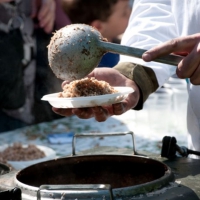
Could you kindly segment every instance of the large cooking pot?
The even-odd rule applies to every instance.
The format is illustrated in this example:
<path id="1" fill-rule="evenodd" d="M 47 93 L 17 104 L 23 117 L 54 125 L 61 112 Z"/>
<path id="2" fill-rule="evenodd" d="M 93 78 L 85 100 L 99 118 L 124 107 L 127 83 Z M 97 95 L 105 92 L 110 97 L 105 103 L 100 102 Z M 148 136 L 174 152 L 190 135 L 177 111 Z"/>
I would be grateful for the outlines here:
<path id="1" fill-rule="evenodd" d="M 102 149 L 106 148 L 100 148 L 101 153 L 96 149 L 90 150 L 90 154 L 84 155 L 76 155 L 75 148 L 75 137 L 85 137 L 91 135 L 76 135 L 74 136 L 73 143 L 72 156 L 61 158 L 40 163 L 30 166 L 18 172 L 15 178 L 15 183 L 17 187 L 21 188 L 23 196 L 23 199 L 42 199 L 41 196 L 50 199 L 99 199 L 126 199 L 144 193 L 156 190 L 174 181 L 174 176 L 169 167 L 162 162 L 137 154 L 134 146 L 131 154 L 126 154 L 112 152 L 102 153 Z M 132 131 L 127 133 L 103 134 L 95 134 L 91 136 L 107 136 L 131 134 L 133 139 L 133 145 L 134 143 L 134 139 Z M 92 153 L 96 150 L 95 154 Z"/>

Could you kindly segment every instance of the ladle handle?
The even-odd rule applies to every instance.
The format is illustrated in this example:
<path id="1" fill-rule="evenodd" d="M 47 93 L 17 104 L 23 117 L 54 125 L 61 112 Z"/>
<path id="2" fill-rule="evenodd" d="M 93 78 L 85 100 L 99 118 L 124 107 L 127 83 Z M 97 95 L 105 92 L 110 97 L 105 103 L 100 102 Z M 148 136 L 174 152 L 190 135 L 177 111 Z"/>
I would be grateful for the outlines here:
<path id="1" fill-rule="evenodd" d="M 122 45 L 108 42 L 100 41 L 100 45 L 105 51 L 109 52 L 118 53 L 123 55 L 134 56 L 132 57 L 142 58 L 143 53 L 147 51 L 147 50 Z M 182 56 L 174 55 L 167 55 L 159 58 L 157 58 L 153 61 L 157 62 L 177 66 L 178 64 L 183 58 Z"/>

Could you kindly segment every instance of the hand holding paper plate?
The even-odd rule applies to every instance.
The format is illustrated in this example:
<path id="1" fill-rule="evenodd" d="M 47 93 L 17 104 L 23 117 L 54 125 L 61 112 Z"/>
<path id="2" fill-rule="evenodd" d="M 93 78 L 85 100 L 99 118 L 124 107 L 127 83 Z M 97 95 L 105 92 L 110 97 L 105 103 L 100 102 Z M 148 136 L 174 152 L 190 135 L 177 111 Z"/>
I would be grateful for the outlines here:
<path id="1" fill-rule="evenodd" d="M 113 87 L 118 91 L 117 93 L 109 94 L 94 96 L 82 97 L 66 98 L 62 98 L 58 97 L 58 93 L 51 94 L 43 96 L 42 100 L 48 101 L 53 107 L 58 108 L 77 108 L 90 107 L 101 106 L 105 106 L 121 102 L 123 100 L 131 93 L 134 92 L 133 88 L 129 87 Z"/>

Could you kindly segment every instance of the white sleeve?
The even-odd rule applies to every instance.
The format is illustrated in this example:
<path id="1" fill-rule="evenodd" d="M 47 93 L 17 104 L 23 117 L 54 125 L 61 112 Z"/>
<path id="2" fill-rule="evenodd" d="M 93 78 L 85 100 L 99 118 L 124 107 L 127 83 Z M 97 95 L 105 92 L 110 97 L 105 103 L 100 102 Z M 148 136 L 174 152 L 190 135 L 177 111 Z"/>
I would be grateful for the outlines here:
<path id="1" fill-rule="evenodd" d="M 177 29 L 176 29 L 173 15 L 171 11 L 171 0 L 135 0 L 129 22 L 129 24 L 122 38 L 121 44 L 123 45 L 135 47 L 147 50 L 157 45 L 173 38 L 177 37 Z M 154 70 L 160 87 L 163 85 L 169 77 L 175 73 L 176 67 L 170 65 L 153 62 L 148 62 L 150 63 L 145 62 L 141 59 L 136 58 L 128 56 L 120 55 L 120 62 L 131 62 L 144 65 L 150 67 Z"/>

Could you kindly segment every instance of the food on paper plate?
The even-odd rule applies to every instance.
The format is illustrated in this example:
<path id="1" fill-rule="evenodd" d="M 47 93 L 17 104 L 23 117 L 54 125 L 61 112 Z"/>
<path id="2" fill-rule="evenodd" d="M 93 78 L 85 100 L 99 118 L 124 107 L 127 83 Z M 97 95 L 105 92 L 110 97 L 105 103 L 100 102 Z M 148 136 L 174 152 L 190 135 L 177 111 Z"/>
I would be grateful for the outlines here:
<path id="1" fill-rule="evenodd" d="M 63 89 L 63 92 L 58 93 L 58 97 L 64 98 L 81 97 L 102 95 L 109 94 L 117 93 L 118 91 L 108 83 L 104 81 L 99 81 L 93 77 L 91 78 L 85 78 L 78 80 L 73 81 L 68 84 L 65 85 Z"/>
<path id="2" fill-rule="evenodd" d="M 111 86 L 108 82 L 104 81 L 99 81 L 93 77 L 91 78 L 85 78 L 73 81 L 63 87 L 63 91 L 56 93 L 46 95 L 42 97 L 42 100 L 47 101 L 54 107 L 57 108 L 61 108 L 65 109 L 72 108 L 83 108 L 101 106 L 110 106 L 110 105 L 118 103 L 124 100 L 130 93 L 134 92 L 133 88 L 129 87 L 117 87 Z"/>
<path id="3" fill-rule="evenodd" d="M 33 160 L 46 157 L 45 156 L 45 153 L 41 150 L 36 147 L 35 145 L 31 144 L 27 145 L 27 147 L 25 147 L 20 143 L 15 143 L 11 146 L 9 146 L 1 152 L 0 153 L 0 160 L 1 162 L 5 162 L 9 160 L 10 161 L 24 161 Z"/>

